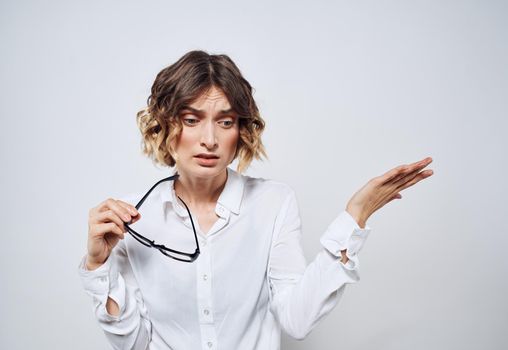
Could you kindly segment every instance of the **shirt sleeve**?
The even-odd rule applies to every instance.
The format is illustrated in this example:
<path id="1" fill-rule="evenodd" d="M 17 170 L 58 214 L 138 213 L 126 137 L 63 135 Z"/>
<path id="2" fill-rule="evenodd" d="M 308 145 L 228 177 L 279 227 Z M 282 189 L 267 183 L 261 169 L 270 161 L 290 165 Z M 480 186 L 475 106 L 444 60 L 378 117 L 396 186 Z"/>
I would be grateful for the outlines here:
<path id="1" fill-rule="evenodd" d="M 121 239 L 115 247 L 109 257 L 103 265 L 92 271 L 86 270 L 86 254 L 81 260 L 78 267 L 78 272 L 85 291 L 92 299 L 94 312 L 100 326 L 103 330 L 108 340 L 114 349 L 147 349 L 151 338 L 151 324 L 142 296 L 128 260 L 124 243 Z M 108 296 L 117 302 L 121 313 L 117 316 L 110 315 L 107 311 L 106 305 Z"/>
<path id="2" fill-rule="evenodd" d="M 343 211 L 329 226 L 320 239 L 322 247 L 313 261 L 307 265 L 301 245 L 301 220 L 294 190 L 290 189 L 290 193 L 284 203 L 276 220 L 274 237 L 271 249 L 268 270 L 268 279 L 270 287 L 270 309 L 277 319 L 285 332 L 292 337 L 299 340 L 304 339 L 319 322 L 325 316 L 334 308 L 343 294 L 346 284 L 359 282 L 359 265 L 358 254 L 371 230 L 367 224 L 363 230 L 347 211 Z M 349 260 L 346 264 L 341 263 L 341 251 L 345 249 Z"/>

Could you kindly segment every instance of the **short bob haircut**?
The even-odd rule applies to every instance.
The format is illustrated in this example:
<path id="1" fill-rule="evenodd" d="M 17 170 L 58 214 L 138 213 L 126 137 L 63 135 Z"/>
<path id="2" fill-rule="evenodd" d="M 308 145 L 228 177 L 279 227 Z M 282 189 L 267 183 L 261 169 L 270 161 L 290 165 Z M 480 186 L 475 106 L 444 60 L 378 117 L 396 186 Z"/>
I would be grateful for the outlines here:
<path id="1" fill-rule="evenodd" d="M 158 73 L 151 89 L 151 93 L 147 101 L 147 107 L 138 112 L 136 120 L 143 138 L 142 143 L 142 151 L 156 164 L 172 167 L 176 164 L 177 155 L 171 143 L 179 137 L 182 130 L 182 123 L 179 117 L 181 111 L 213 86 L 219 89 L 225 94 L 232 108 L 239 117 L 239 139 L 233 159 L 239 158 L 237 171 L 242 172 L 247 169 L 253 159 L 268 158 L 261 140 L 261 135 L 266 124 L 260 115 L 252 94 L 253 89 L 248 81 L 244 79 L 240 71 L 233 61 L 226 54 L 212 55 L 200 50 L 195 50 L 187 53 L 176 62 Z"/>

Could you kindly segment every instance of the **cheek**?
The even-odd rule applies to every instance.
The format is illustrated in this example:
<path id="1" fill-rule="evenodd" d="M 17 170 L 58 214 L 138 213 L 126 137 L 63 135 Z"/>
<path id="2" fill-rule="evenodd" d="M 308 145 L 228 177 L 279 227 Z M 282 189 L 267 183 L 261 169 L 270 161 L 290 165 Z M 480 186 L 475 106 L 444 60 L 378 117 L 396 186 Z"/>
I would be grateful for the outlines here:
<path id="1" fill-rule="evenodd" d="M 234 134 L 230 136 L 230 137 L 228 140 L 228 147 L 232 150 L 230 151 L 234 152 L 237 146 L 239 138 L 239 132 L 238 132 Z"/>
<path id="2" fill-rule="evenodd" d="M 188 147 L 186 146 L 192 144 L 194 138 L 193 137 L 191 133 L 184 131 L 183 130 L 177 139 L 176 143 L 177 147 L 182 147 L 182 145 L 184 149 Z"/>

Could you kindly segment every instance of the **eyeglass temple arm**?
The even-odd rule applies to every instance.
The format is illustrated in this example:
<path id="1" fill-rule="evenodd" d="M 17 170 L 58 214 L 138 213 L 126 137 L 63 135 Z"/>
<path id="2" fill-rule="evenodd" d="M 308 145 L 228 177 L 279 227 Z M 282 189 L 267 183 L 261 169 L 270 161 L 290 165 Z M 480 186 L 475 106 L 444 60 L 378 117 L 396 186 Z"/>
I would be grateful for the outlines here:
<path id="1" fill-rule="evenodd" d="M 162 179 L 152 186 L 150 189 L 142 198 L 137 204 L 135 207 L 137 208 L 135 209 L 139 209 L 139 208 L 143 203 L 149 195 L 153 190 L 156 187 L 161 183 L 165 181 L 169 181 L 178 178 L 179 174 L 177 173 L 169 177 L 165 178 Z"/>
<path id="2" fill-rule="evenodd" d="M 184 201 L 178 196 L 178 197 L 182 202 L 186 208 L 189 214 L 189 218 L 190 218 L 193 229 L 194 234 L 195 238 L 196 247 L 196 253 L 199 254 L 200 252 L 199 246 L 197 238 L 195 226 L 193 221 L 192 216 L 188 207 Z"/>

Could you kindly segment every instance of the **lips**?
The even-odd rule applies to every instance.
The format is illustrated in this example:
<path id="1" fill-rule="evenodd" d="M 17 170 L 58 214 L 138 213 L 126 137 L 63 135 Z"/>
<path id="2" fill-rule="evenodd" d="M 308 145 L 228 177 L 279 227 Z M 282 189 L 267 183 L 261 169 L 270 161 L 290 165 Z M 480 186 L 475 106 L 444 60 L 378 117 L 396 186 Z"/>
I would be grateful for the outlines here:
<path id="1" fill-rule="evenodd" d="M 211 154 L 197 154 L 199 155 L 194 156 L 198 158 L 209 159 L 215 159 L 219 158 L 218 156 Z"/>
<path id="2" fill-rule="evenodd" d="M 196 163 L 203 167 L 214 167 L 218 165 L 219 159 L 217 156 L 213 155 L 205 154 L 201 154 L 203 155 L 198 155 L 194 157 L 196 159 Z"/>

